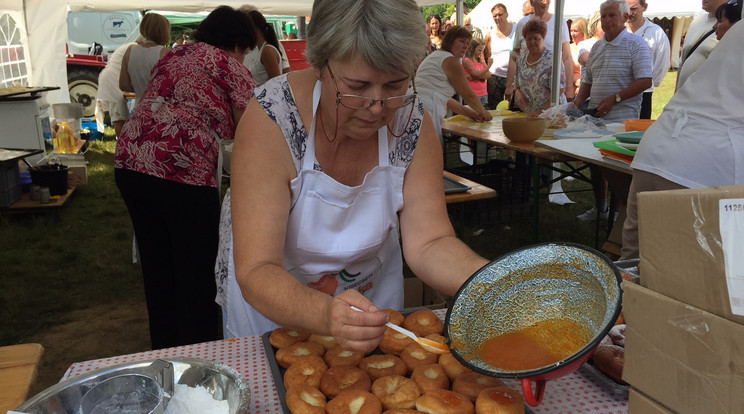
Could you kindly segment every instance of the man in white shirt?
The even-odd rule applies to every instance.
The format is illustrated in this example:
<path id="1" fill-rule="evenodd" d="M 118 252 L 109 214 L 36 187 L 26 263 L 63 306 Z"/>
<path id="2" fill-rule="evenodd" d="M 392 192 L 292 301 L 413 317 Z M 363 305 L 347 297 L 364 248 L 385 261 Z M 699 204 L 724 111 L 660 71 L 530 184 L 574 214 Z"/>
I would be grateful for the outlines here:
<path id="1" fill-rule="evenodd" d="M 678 74 L 676 90 L 681 88 L 682 84 L 696 71 L 700 68 L 718 42 L 712 26 L 716 24 L 715 12 L 721 5 L 727 2 L 727 0 L 703 0 L 702 6 L 705 13 L 696 16 L 688 28 L 682 48 L 682 52 Z"/>
<path id="2" fill-rule="evenodd" d="M 498 3 L 492 7 L 491 11 L 495 26 L 486 34 L 485 43 L 484 55 L 493 57 L 493 64 L 490 70 L 492 76 L 487 80 L 488 102 L 490 109 L 495 109 L 498 104 L 504 99 L 504 94 L 507 87 L 507 73 L 509 64 L 510 56 L 516 24 L 508 20 L 509 15 L 505 5 L 501 3 Z"/>
<path id="3" fill-rule="evenodd" d="M 641 119 L 650 119 L 652 111 L 652 96 L 654 88 L 660 85 L 668 71 L 670 64 L 671 50 L 669 38 L 661 27 L 647 19 L 643 15 L 648 6 L 645 0 L 626 0 L 630 10 L 626 26 L 628 31 L 642 37 L 648 45 L 651 51 L 653 60 L 653 85 L 643 93 L 640 116 Z"/>
<path id="4" fill-rule="evenodd" d="M 652 85 L 652 59 L 650 50 L 641 37 L 624 30 L 629 12 L 629 7 L 625 0 L 609 0 L 601 3 L 600 10 L 602 27 L 605 32 L 604 37 L 596 42 L 592 48 L 582 78 L 581 87 L 574 103 L 578 109 L 586 99 L 590 99 L 589 109 L 596 109 L 595 116 L 603 118 L 606 122 L 616 122 L 628 119 L 637 119 L 640 113 L 641 93 Z"/>

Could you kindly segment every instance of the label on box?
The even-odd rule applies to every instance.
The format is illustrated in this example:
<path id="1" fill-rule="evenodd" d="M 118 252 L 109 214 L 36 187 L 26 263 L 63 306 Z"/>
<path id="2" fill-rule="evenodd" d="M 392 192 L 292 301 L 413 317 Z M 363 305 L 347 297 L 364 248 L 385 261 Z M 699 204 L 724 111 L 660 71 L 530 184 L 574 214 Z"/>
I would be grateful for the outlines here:
<path id="1" fill-rule="evenodd" d="M 741 253 L 744 242 L 744 198 L 736 199 L 723 199 L 719 200 L 719 223 L 724 260 L 728 291 L 732 313 L 738 315 L 744 315 L 744 257 Z"/>

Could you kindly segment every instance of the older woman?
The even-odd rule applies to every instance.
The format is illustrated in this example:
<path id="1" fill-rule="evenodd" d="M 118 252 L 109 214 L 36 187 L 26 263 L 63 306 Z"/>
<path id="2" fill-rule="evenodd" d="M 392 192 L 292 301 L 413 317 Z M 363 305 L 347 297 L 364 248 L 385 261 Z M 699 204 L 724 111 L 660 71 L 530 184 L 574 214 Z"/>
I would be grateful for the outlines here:
<path id="1" fill-rule="evenodd" d="M 522 53 L 518 56 L 514 84 L 516 102 L 520 109 L 533 117 L 551 106 L 550 94 L 551 90 L 553 51 L 546 48 L 543 44 L 548 27 L 544 21 L 537 19 L 532 19 L 525 24 L 522 33 L 527 45 L 527 53 Z M 563 93 L 565 86 L 565 74 L 563 68 L 561 68 L 560 84 L 561 88 L 561 98 L 560 103 L 565 103 L 565 97 Z"/>
<path id="2" fill-rule="evenodd" d="M 115 177 L 133 222 L 142 265 L 153 348 L 162 348 L 217 339 L 219 330 L 219 308 L 213 303 L 215 292 L 213 273 L 217 250 L 220 207 L 218 183 L 216 179 L 220 139 L 232 139 L 238 122 L 252 95 L 253 83 L 250 73 L 242 63 L 245 53 L 255 45 L 254 28 L 249 16 L 224 5 L 216 9 L 201 22 L 194 34 L 197 43 L 179 46 L 160 60 L 153 69 L 152 78 L 131 118 L 127 121 L 117 144 L 115 160 Z"/>
<path id="3" fill-rule="evenodd" d="M 170 49 L 166 47 L 170 40 L 170 22 L 163 16 L 156 13 L 149 13 L 144 16 L 140 26 L 140 33 L 144 40 L 130 46 L 126 51 L 123 58 L 119 75 L 119 88 L 124 92 L 135 92 L 136 100 L 138 104 L 151 77 L 151 70 L 155 65 Z"/>
<path id="4" fill-rule="evenodd" d="M 370 351 L 380 343 L 389 317 L 378 309 L 403 307 L 402 247 L 409 268 L 432 287 L 451 295 L 485 261 L 455 237 L 445 206 L 442 178 L 442 154 L 431 120 L 411 87 L 411 78 L 424 53 L 427 39 L 420 13 L 414 0 L 315 0 L 307 40 L 307 58 L 313 67 L 271 79 L 258 89 L 238 128 L 233 159 L 232 189 L 223 203 L 221 234 L 224 249 L 220 253 L 216 275 L 220 287 L 218 301 L 223 305 L 226 337 L 264 333 L 278 326 L 289 326 L 335 337 L 346 350 Z M 386 27 L 385 36 L 378 36 L 380 27 Z"/>
<path id="5" fill-rule="evenodd" d="M 443 41 L 441 50 L 435 51 L 424 59 L 416 72 L 415 83 L 424 106 L 429 112 L 434 122 L 437 134 L 442 143 L 441 124 L 448 110 L 465 115 L 478 121 L 487 121 L 491 119 L 489 111 L 484 108 L 479 99 L 468 83 L 466 72 L 460 62 L 465 56 L 470 44 L 471 34 L 465 27 L 455 26 L 446 33 Z M 463 105 L 451 97 L 456 93 L 460 95 L 468 106 Z"/>

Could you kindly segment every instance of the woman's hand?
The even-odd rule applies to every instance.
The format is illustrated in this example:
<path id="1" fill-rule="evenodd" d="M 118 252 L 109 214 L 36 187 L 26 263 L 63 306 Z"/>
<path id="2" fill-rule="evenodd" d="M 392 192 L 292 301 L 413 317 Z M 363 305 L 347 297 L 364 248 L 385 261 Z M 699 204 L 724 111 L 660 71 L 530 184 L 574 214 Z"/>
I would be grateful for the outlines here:
<path id="1" fill-rule="evenodd" d="M 477 120 L 480 122 L 486 122 L 490 121 L 492 118 L 491 112 L 484 108 L 478 112 L 478 116 Z"/>
<path id="2" fill-rule="evenodd" d="M 516 103 L 520 109 L 525 110 L 523 109 L 527 108 L 529 103 L 526 97 L 522 91 L 518 88 L 516 89 L 515 90 L 515 97 Z"/>
<path id="3" fill-rule="evenodd" d="M 389 316 L 381 311 L 358 291 L 350 289 L 334 297 L 327 312 L 327 317 L 330 324 L 331 334 L 342 347 L 347 350 L 368 353 L 375 349 L 382 340 L 386 328 L 385 323 L 389 322 Z M 351 309 L 352 305 L 362 310 L 362 312 Z"/>

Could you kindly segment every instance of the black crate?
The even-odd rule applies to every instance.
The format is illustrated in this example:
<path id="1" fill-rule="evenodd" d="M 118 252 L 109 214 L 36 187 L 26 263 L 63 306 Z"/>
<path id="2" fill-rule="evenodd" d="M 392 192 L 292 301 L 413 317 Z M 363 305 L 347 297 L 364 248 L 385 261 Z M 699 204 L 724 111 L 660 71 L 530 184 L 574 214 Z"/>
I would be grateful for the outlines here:
<path id="1" fill-rule="evenodd" d="M 5 207 L 9 206 L 19 199 L 21 195 L 21 187 L 19 166 L 17 160 L 5 162 L 0 162 L 0 207 Z"/>
<path id="2" fill-rule="evenodd" d="M 496 198 L 465 203 L 461 210 L 465 222 L 470 225 L 485 224 L 507 221 L 527 216 L 531 213 L 531 189 L 532 165 L 525 162 L 496 159 L 484 164 L 452 168 L 450 171 L 464 178 L 477 182 L 495 190 L 497 194 Z"/>

